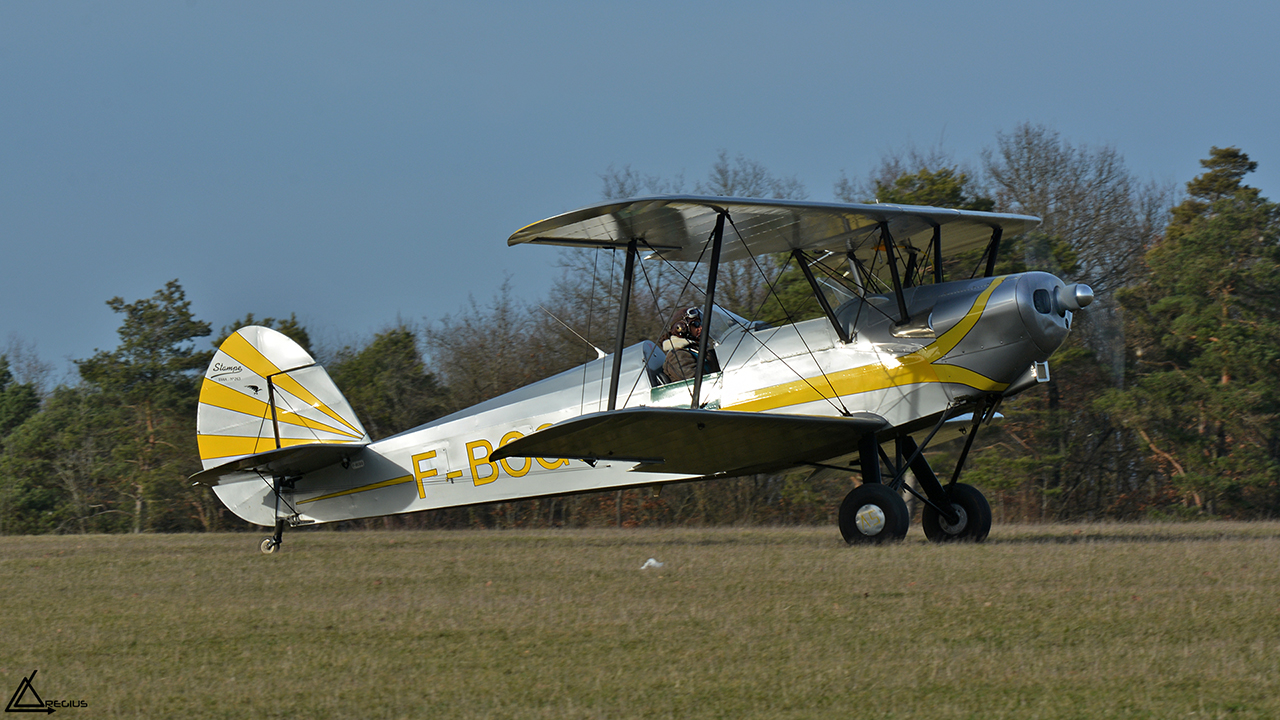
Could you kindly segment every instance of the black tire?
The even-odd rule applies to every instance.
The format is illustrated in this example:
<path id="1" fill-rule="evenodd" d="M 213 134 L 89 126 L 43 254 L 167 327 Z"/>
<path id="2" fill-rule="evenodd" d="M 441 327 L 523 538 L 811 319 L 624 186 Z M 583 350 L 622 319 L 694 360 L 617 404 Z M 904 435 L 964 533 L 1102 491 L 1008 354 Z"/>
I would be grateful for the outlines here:
<path id="1" fill-rule="evenodd" d="M 992 517 L 989 503 L 979 490 L 967 484 L 958 483 L 944 487 L 948 498 L 962 518 L 956 526 L 949 525 L 933 507 L 926 505 L 923 511 L 921 523 L 926 537 L 932 542 L 983 542 L 990 532 Z"/>
<path id="2" fill-rule="evenodd" d="M 910 516 L 906 505 L 900 496 L 878 483 L 867 483 L 851 490 L 842 503 L 839 515 L 839 527 L 847 544 L 874 544 L 900 541 L 906 536 L 910 523 Z"/>

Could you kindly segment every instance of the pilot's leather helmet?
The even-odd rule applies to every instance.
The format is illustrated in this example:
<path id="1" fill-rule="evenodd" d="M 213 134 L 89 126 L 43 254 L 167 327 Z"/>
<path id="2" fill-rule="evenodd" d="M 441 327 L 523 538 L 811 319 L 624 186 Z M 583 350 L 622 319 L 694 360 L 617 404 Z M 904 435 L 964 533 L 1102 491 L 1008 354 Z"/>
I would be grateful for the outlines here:
<path id="1" fill-rule="evenodd" d="M 671 328 L 670 334 L 674 336 L 689 339 L 697 339 L 700 334 L 702 323 L 702 313 L 700 309 L 696 307 L 689 307 L 683 311 L 673 324 Z"/>

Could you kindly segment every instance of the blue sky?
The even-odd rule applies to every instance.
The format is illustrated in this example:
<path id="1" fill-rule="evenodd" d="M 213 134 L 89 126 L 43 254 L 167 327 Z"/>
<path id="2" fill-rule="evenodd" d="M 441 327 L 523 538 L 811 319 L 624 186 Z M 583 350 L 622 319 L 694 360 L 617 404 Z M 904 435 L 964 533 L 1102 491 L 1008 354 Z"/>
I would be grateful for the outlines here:
<path id="1" fill-rule="evenodd" d="M 804 182 L 812 200 L 830 200 L 840 174 L 862 178 L 887 151 L 938 145 L 972 164 L 998 133 L 1025 121 L 1048 125 L 1072 143 L 1115 146 L 1137 176 L 1181 184 L 1195 175 L 1210 146 L 1238 145 L 1261 165 L 1249 182 L 1280 200 L 1280 51 L 1274 41 L 1280 10 L 1277 2 L 883 3 L 818 2 L 472 3 L 247 3 L 194 0 L 183 3 L 0 3 L 0 225 L 5 253 L 0 294 L 0 347 L 16 339 L 64 372 L 69 360 L 116 346 L 119 320 L 104 304 L 110 297 L 145 298 L 174 277 L 182 281 L 197 316 L 218 328 L 246 314 L 286 316 L 293 311 L 325 343 L 355 342 L 401 318 L 418 322 L 456 313 L 472 294 L 483 303 L 508 276 L 518 297 L 535 301 L 556 274 L 554 251 L 504 245 L 508 234 L 528 223 L 600 200 L 601 172 L 627 164 L 643 174 L 701 179 L 722 149 Z"/>

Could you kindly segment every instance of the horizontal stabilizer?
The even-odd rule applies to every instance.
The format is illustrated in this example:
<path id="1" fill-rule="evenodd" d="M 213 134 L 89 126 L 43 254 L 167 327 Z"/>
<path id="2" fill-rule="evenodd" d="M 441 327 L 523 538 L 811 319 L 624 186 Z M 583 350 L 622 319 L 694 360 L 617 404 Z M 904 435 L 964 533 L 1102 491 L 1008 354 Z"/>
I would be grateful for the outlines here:
<path id="1" fill-rule="evenodd" d="M 221 483 L 224 477 L 240 476 L 244 473 L 255 472 L 269 477 L 275 475 L 286 477 L 299 476 L 340 462 L 359 452 L 364 445 L 357 446 L 325 443 L 315 443 L 281 448 L 241 457 L 192 475 L 190 479 L 194 483 L 212 486 Z"/>
<path id="2" fill-rule="evenodd" d="M 850 417 L 824 417 L 690 409 L 641 407 L 581 416 L 508 443 L 490 455 L 491 462 L 510 457 L 562 458 L 595 461 L 640 462 L 635 470 L 645 472 L 729 476 L 774 471 L 847 454 L 865 434 L 887 428 L 886 422 L 878 416 L 863 413 Z"/>

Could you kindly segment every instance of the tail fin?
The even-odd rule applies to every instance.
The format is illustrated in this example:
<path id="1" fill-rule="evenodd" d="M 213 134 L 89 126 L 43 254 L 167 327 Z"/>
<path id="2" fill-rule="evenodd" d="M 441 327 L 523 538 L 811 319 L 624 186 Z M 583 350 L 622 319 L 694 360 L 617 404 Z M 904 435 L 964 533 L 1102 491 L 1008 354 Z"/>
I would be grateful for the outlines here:
<path id="1" fill-rule="evenodd" d="M 370 439 L 345 398 L 322 367 L 299 345 L 274 329 L 249 325 L 230 336 L 216 352 L 204 378 L 199 398 L 197 421 L 198 446 L 205 470 L 247 456 L 284 447 L 317 443 L 365 445 Z"/>

